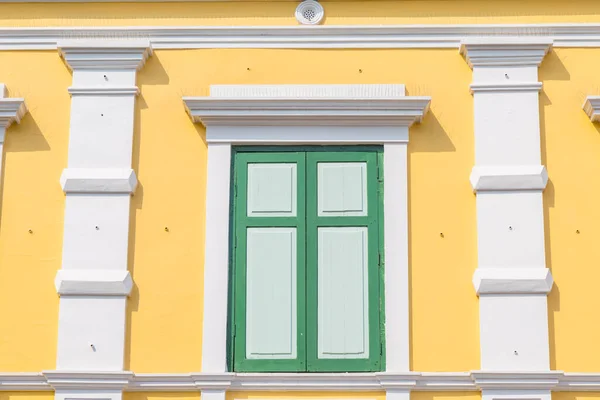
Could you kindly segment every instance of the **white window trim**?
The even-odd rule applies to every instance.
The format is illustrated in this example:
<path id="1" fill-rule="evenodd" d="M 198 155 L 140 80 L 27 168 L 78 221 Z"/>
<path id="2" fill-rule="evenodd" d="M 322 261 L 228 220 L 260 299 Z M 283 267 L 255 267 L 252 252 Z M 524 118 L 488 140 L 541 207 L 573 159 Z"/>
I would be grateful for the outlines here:
<path id="1" fill-rule="evenodd" d="M 202 373 L 223 373 L 227 371 L 227 340 L 231 151 L 232 145 L 343 144 L 382 144 L 384 148 L 384 179 L 386 186 L 384 193 L 386 340 L 386 372 L 409 372 L 408 224 L 407 195 L 407 147 L 409 126 L 422 119 L 429 107 L 430 97 L 406 97 L 404 85 L 211 85 L 211 95 L 207 97 L 187 97 L 183 99 L 191 119 L 206 126 L 206 140 L 208 145 L 205 260 Z"/>

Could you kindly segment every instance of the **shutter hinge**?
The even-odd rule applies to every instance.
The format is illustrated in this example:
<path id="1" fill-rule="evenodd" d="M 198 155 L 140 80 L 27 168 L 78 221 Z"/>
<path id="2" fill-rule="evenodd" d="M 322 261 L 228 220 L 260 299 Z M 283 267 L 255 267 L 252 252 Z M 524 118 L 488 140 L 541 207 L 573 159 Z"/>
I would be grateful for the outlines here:
<path id="1" fill-rule="evenodd" d="M 381 267 L 382 265 L 382 255 L 380 251 L 378 254 L 378 266 Z"/>
<path id="2" fill-rule="evenodd" d="M 381 173 L 381 170 L 379 158 L 377 158 L 377 164 L 376 162 L 377 170 L 377 180 L 379 183 L 383 182 L 383 177 Z"/>
<path id="3" fill-rule="evenodd" d="M 383 356 L 383 343 L 384 342 L 380 341 L 380 356 Z"/>

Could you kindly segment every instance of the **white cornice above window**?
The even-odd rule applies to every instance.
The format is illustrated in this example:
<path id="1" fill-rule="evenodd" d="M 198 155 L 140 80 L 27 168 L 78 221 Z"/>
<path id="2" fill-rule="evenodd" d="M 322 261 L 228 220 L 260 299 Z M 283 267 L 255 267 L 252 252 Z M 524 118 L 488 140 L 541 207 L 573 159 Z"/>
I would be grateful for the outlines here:
<path id="1" fill-rule="evenodd" d="M 194 121 L 211 128 L 207 132 L 207 142 L 236 142 L 257 143 L 278 141 L 283 142 L 315 142 L 379 143 L 398 141 L 407 142 L 406 131 L 397 129 L 420 122 L 429 107 L 430 97 L 410 97 L 404 95 L 404 85 L 243 85 L 211 86 L 211 95 L 207 97 L 187 97 L 183 98 L 188 113 Z M 369 126 L 373 130 L 357 129 Z M 278 127 L 289 127 L 283 131 Z M 327 127 L 319 130 L 314 127 Z"/>

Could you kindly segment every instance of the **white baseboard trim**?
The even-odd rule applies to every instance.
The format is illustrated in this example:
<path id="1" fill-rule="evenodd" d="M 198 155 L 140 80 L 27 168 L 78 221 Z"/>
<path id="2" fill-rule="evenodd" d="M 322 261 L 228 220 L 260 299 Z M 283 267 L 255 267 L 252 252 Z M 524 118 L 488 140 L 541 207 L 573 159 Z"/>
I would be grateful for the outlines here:
<path id="1" fill-rule="evenodd" d="M 402 389 L 414 391 L 478 391 L 491 389 L 504 390 L 520 390 L 524 389 L 562 391 L 600 391 L 600 373 L 567 373 L 560 371 L 530 372 L 488 372 L 482 371 L 460 372 L 354 373 L 300 374 L 262 374 L 226 373 L 222 374 L 196 373 L 169 374 L 153 373 L 136 374 L 129 372 L 101 372 L 45 371 L 41 373 L 0 373 L 0 391 L 48 391 L 78 388 L 87 390 L 118 387 L 128 391 L 197 392 L 205 390 L 252 391 L 370 391 Z"/>

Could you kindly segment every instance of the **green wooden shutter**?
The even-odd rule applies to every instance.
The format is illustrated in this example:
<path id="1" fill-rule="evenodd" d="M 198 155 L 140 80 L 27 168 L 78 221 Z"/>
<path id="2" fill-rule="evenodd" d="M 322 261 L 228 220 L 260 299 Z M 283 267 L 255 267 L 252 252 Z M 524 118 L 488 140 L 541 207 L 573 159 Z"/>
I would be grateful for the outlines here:
<path id="1" fill-rule="evenodd" d="M 235 153 L 234 160 L 233 287 L 233 365 L 235 371 L 258 372 L 352 372 L 381 370 L 383 356 L 380 287 L 382 280 L 381 250 L 382 246 L 380 215 L 382 203 L 378 177 L 380 148 L 362 151 L 350 146 L 346 148 L 335 147 L 302 148 L 290 147 L 261 152 L 257 147 Z"/>
<path id="2" fill-rule="evenodd" d="M 236 278 L 235 291 L 235 310 L 234 367 L 236 371 L 302 371 L 306 370 L 305 353 L 305 165 L 305 153 L 237 153 L 235 163 L 235 182 L 236 186 L 234 256 Z"/>
<path id="3" fill-rule="evenodd" d="M 381 367 L 381 353 L 379 293 L 379 208 L 376 152 L 314 152 L 307 155 L 307 367 L 309 371 L 335 371 L 339 372 L 378 371 Z"/>

